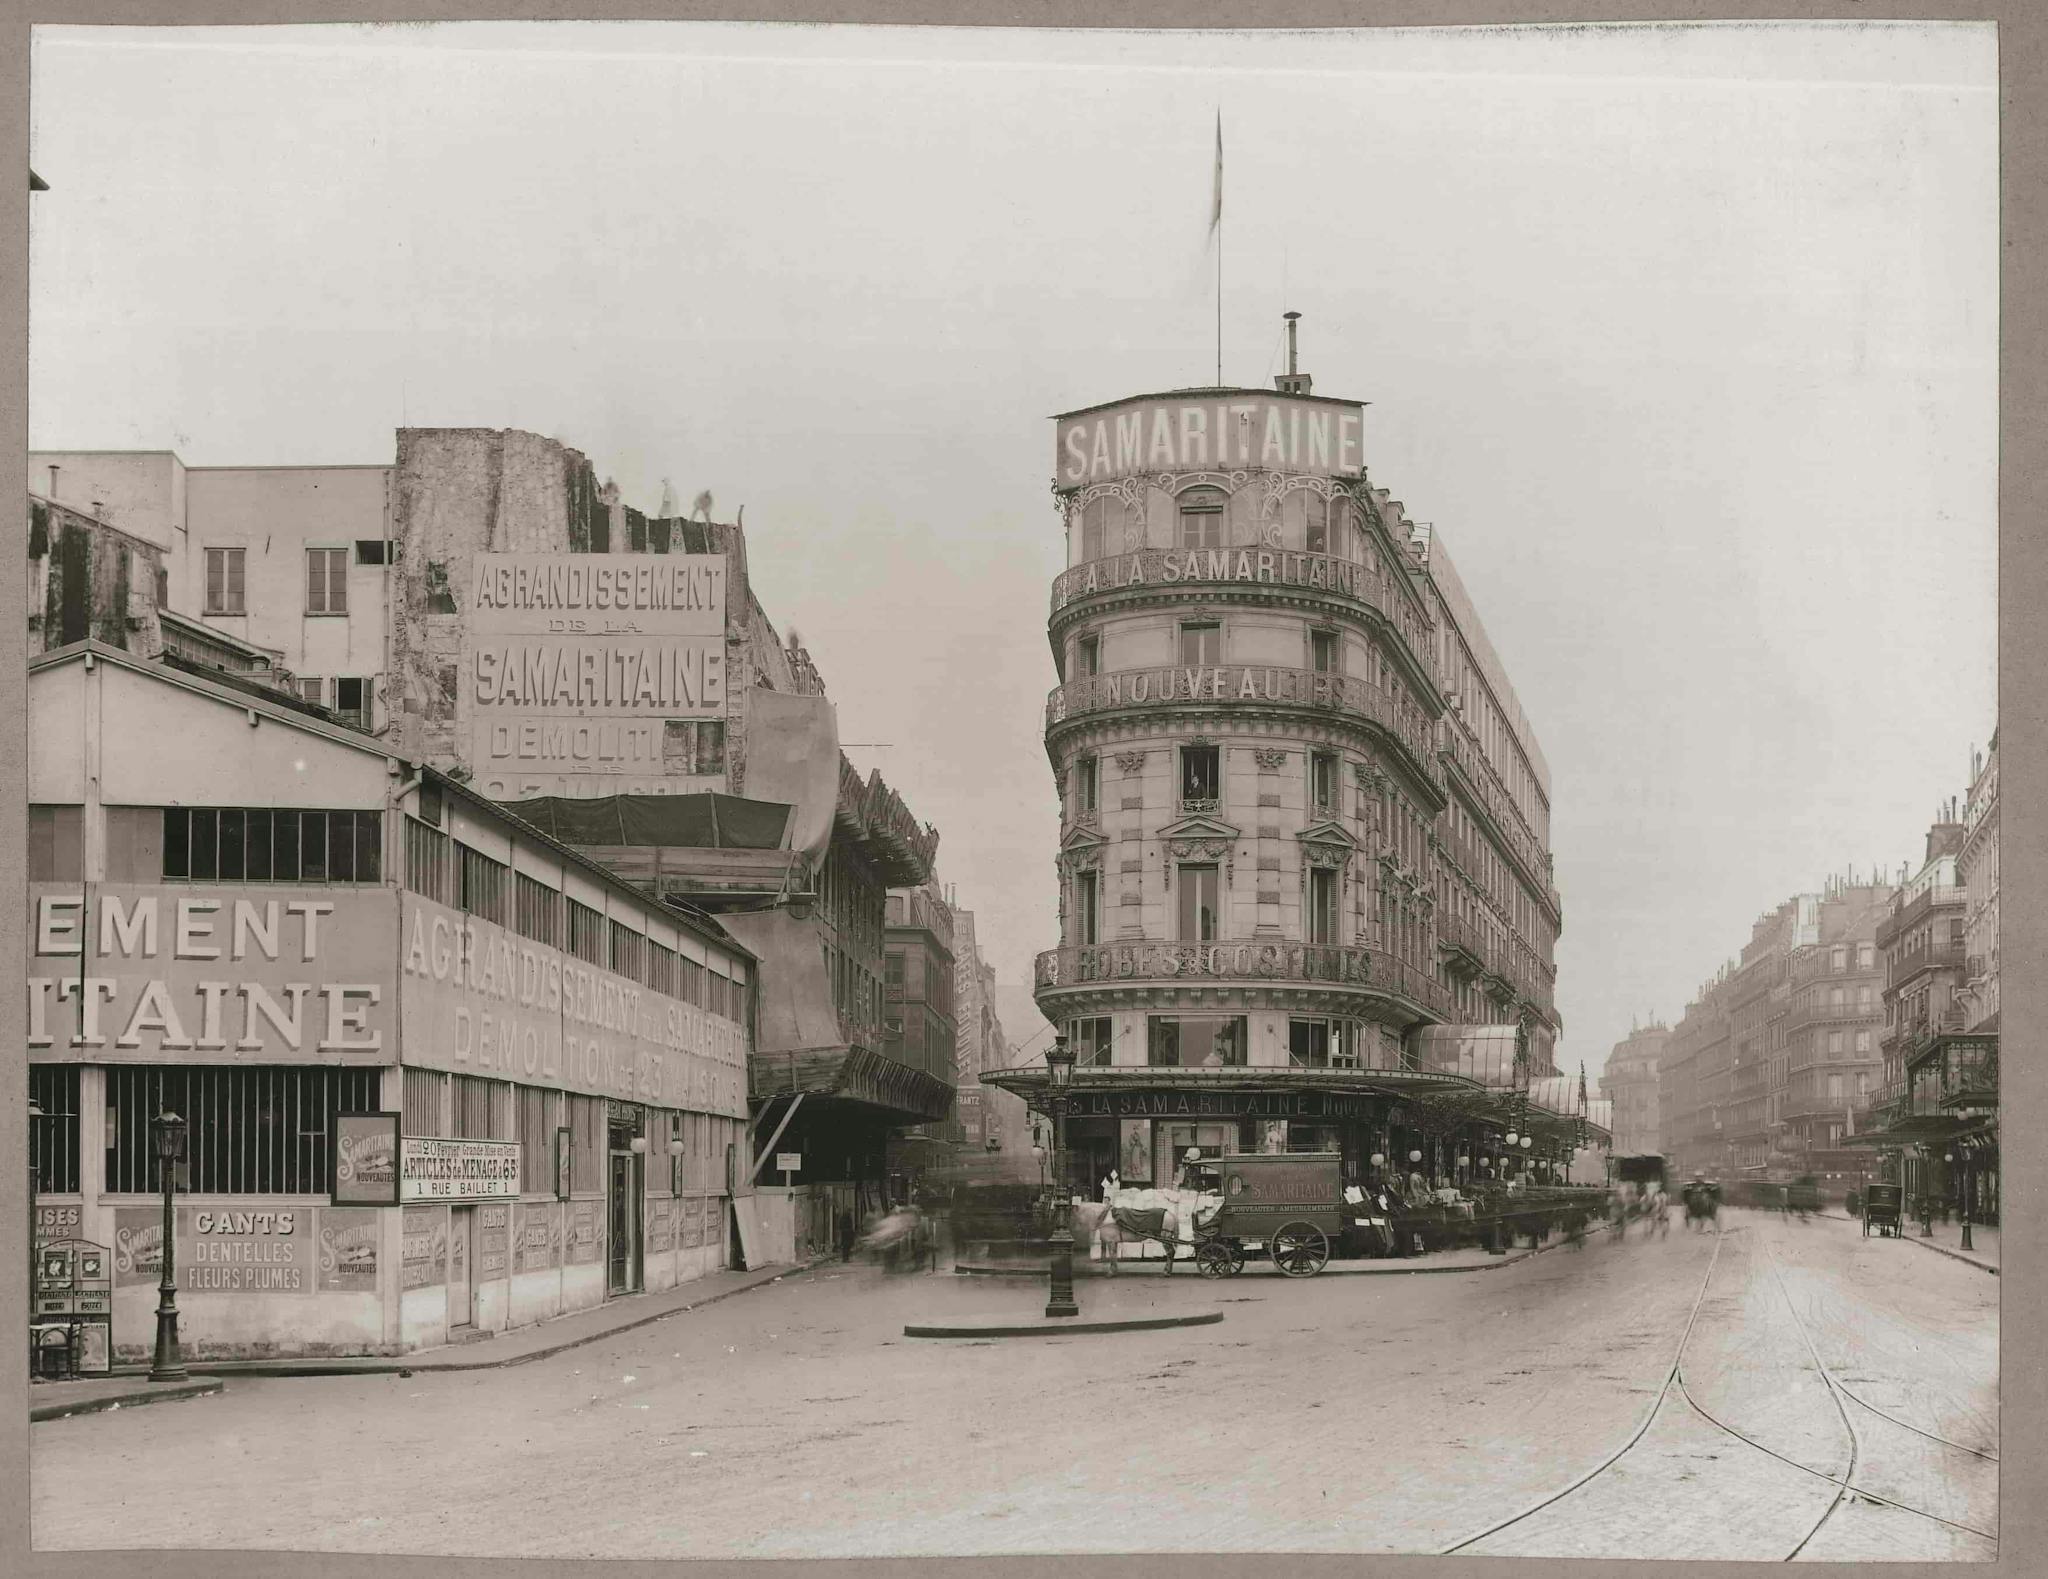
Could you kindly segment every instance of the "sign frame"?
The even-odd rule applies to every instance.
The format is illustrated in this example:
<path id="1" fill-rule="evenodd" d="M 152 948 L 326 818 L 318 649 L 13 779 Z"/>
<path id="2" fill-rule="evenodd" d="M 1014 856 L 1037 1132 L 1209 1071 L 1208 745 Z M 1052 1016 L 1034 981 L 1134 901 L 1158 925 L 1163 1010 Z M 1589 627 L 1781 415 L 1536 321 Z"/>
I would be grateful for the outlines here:
<path id="1" fill-rule="evenodd" d="M 331 1116 L 329 1130 L 329 1206 L 338 1208 L 396 1206 L 400 1204 L 400 1136 L 402 1112 L 388 1110 L 338 1111 Z M 380 1196 L 366 1193 L 351 1194 L 344 1198 L 339 1177 L 341 1162 L 341 1136 L 344 1123 L 350 1120 L 377 1120 L 380 1133 L 388 1133 L 391 1162 L 391 1178 L 388 1193 Z"/>
<path id="2" fill-rule="evenodd" d="M 467 1137 L 429 1136 L 401 1136 L 398 1167 L 401 1204 L 467 1206 L 487 1201 L 516 1200 L 519 1196 L 519 1142 Z M 431 1179 L 407 1180 L 408 1150 L 410 1146 L 489 1148 L 472 1153 L 479 1158 L 505 1161 L 508 1151 L 511 1176 L 508 1188 L 488 1189 L 458 1188 L 443 1190 L 408 1192 L 407 1183 L 433 1183 Z M 453 1182 L 466 1185 L 477 1181 L 461 1179 Z"/>

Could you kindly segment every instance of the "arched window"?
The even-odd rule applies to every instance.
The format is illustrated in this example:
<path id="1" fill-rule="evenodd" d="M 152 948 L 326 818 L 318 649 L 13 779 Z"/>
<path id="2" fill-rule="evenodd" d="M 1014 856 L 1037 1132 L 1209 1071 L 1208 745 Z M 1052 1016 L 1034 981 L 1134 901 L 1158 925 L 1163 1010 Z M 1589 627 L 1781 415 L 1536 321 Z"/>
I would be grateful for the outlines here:
<path id="1" fill-rule="evenodd" d="M 1126 510 L 1121 501 L 1111 495 L 1101 495 L 1087 502 L 1080 511 L 1080 538 L 1077 564 L 1098 560 L 1120 551 Z"/>
<path id="2" fill-rule="evenodd" d="M 1226 497 L 1219 489 L 1203 487 L 1188 490 L 1178 497 L 1179 543 L 1180 548 L 1206 548 L 1223 546 Z"/>
<path id="3" fill-rule="evenodd" d="M 1304 551 L 1310 554 L 1327 555 L 1331 552 L 1332 534 L 1331 503 L 1313 490 L 1303 489 L 1300 493 L 1304 510 Z"/>

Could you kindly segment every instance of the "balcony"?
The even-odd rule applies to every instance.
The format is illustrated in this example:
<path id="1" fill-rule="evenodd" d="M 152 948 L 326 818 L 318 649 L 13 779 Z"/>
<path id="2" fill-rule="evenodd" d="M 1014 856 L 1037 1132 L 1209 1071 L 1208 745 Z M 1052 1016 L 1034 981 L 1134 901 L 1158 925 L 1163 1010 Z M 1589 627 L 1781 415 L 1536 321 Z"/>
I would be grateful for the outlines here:
<path id="1" fill-rule="evenodd" d="M 1373 567 L 1330 556 L 1246 546 L 1196 549 L 1145 549 L 1083 563 L 1060 574 L 1053 583 L 1050 614 L 1055 618 L 1083 600 L 1129 592 L 1190 589 L 1198 595 L 1213 595 L 1222 589 L 1283 597 L 1311 596 L 1374 614 L 1399 633 L 1420 673 L 1433 677 L 1432 646 L 1427 629 L 1402 590 L 1373 573 Z"/>
<path id="2" fill-rule="evenodd" d="M 1891 915 L 1875 929 L 1875 946 L 1881 950 L 1888 948 L 1897 937 L 1910 929 L 1937 909 L 1954 909 L 1960 911 L 1966 901 L 1966 889 L 1953 885 L 1939 885 L 1924 891 L 1902 907 L 1896 905 Z"/>
<path id="3" fill-rule="evenodd" d="M 1452 967 L 1470 975 L 1489 969 L 1492 961 L 1492 951 L 1483 936 L 1476 927 L 1445 909 L 1436 918 L 1438 946 L 1448 957 Z"/>
<path id="4" fill-rule="evenodd" d="M 1284 985 L 1330 986 L 1404 997 L 1440 1020 L 1451 1018 L 1449 994 L 1441 983 L 1400 959 L 1359 946 L 1309 944 L 1270 939 L 1190 943 L 1141 940 L 1047 950 L 1036 957 L 1034 988 L 1038 996 L 1110 986 L 1156 987 Z"/>
<path id="5" fill-rule="evenodd" d="M 1048 698 L 1045 722 L 1047 732 L 1087 715 L 1122 711 L 1143 711 L 1161 707 L 1233 705 L 1294 709 L 1366 722 L 1397 740 L 1429 783 L 1441 789 L 1441 776 L 1435 760 L 1431 719 L 1417 706 L 1403 702 L 1358 677 L 1314 670 L 1240 664 L 1215 666 L 1164 666 L 1077 678 L 1053 689 Z"/>
<path id="6" fill-rule="evenodd" d="M 1896 1039 L 1909 1066 L 1923 1058 L 1945 1039 L 1963 1034 L 1967 1018 L 1961 1009 L 1950 1008 L 1919 1020 L 1910 1022 L 1902 1028 Z"/>
<path id="7" fill-rule="evenodd" d="M 1847 1003 L 1838 1006 L 1826 1004 L 1802 1003 L 1794 1006 L 1785 1017 L 1784 1030 L 1788 1038 L 1811 1025 L 1876 1020 L 1883 1012 L 1882 1004 L 1874 1002 L 1866 1005 Z"/>
<path id="8" fill-rule="evenodd" d="M 1887 986 L 1895 988 L 1921 972 L 1942 968 L 1963 969 L 1966 965 L 1966 957 L 1962 948 L 1955 944 L 1920 948 L 1891 957 L 1888 963 Z"/>

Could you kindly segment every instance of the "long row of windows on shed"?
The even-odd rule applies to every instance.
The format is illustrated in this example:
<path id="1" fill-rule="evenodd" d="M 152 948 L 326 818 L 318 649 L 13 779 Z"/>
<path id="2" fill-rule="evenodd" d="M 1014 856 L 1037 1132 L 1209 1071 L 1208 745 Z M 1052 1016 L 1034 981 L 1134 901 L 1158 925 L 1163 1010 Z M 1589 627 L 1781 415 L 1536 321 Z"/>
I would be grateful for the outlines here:
<path id="1" fill-rule="evenodd" d="M 676 950 L 411 817 L 405 819 L 406 886 L 435 901 L 505 927 L 520 936 L 566 952 L 590 964 L 735 1021 L 750 1019 L 750 997 L 743 984 L 682 956 Z"/>

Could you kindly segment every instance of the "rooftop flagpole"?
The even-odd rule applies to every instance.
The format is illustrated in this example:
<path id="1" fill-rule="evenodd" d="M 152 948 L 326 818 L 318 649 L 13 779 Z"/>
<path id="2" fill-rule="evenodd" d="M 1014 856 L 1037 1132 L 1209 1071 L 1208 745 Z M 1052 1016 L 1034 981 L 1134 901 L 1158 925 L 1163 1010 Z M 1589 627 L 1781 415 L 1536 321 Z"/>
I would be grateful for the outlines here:
<path id="1" fill-rule="evenodd" d="M 1221 302 L 1222 272 L 1223 146 L 1219 105 L 1216 118 L 1216 137 L 1214 183 L 1211 230 L 1216 242 L 1216 387 L 1222 388 L 1222 321 Z"/>

